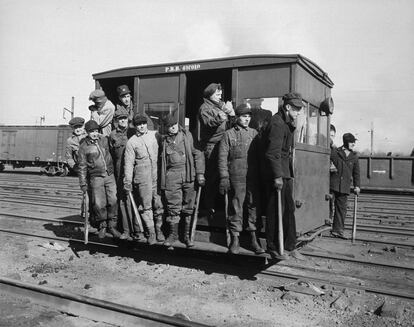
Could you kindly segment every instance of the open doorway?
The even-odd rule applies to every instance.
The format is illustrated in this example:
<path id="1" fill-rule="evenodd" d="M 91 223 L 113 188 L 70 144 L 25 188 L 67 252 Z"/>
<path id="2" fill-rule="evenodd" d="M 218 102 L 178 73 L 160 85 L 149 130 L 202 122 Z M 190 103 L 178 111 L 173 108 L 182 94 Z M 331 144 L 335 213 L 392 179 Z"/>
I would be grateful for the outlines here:
<path id="1" fill-rule="evenodd" d="M 211 83 L 221 83 L 223 90 L 222 101 L 231 101 L 232 97 L 231 91 L 232 89 L 232 69 L 221 69 L 219 70 L 214 70 L 202 71 L 187 73 L 186 106 L 186 113 L 185 117 L 189 120 L 189 129 L 196 140 L 199 140 L 198 133 L 199 130 L 198 125 L 198 112 L 199 108 L 203 102 L 203 90 Z"/>

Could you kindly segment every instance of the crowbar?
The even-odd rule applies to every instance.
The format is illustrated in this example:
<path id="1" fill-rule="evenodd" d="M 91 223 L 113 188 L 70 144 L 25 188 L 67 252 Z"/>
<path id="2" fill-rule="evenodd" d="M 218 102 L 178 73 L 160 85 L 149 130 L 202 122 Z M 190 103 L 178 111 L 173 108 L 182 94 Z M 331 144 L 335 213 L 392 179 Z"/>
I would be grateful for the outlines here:
<path id="1" fill-rule="evenodd" d="M 144 230 L 142 224 L 139 212 L 134 199 L 131 191 L 129 191 L 128 194 L 129 198 L 131 202 L 136 219 L 138 225 L 140 229 L 140 231 L 142 231 Z"/>
<path id="2" fill-rule="evenodd" d="M 196 201 L 194 210 L 192 223 L 191 228 L 191 229 L 190 239 L 193 243 L 195 239 L 195 233 L 197 224 L 199 207 L 201 192 L 202 186 L 199 186 L 197 192 Z"/>

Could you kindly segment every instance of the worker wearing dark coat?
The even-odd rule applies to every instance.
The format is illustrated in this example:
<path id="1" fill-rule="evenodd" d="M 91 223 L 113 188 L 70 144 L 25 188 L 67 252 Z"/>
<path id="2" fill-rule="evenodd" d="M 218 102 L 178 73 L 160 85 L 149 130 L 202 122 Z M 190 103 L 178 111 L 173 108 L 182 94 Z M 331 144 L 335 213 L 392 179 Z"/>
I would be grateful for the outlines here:
<path id="1" fill-rule="evenodd" d="M 340 238 L 347 239 L 344 233 L 344 223 L 346 215 L 347 205 L 347 199 L 351 189 L 351 182 L 354 187 L 354 192 L 357 196 L 360 192 L 360 171 L 358 157 L 357 153 L 353 149 L 355 145 L 356 138 L 350 133 L 343 134 L 343 145 L 336 149 L 332 147 L 331 154 L 331 159 L 337 170 L 330 175 L 330 189 L 334 196 L 335 210 L 333 220 L 332 235 Z"/>
<path id="2" fill-rule="evenodd" d="M 251 117 L 251 108 L 245 104 L 237 106 L 235 113 L 236 115 L 236 125 L 232 128 L 226 131 L 220 143 L 219 148 L 218 166 L 220 177 L 220 182 L 219 189 L 222 194 L 229 192 L 230 199 L 229 206 L 229 219 L 228 223 L 232 239 L 229 249 L 232 254 L 239 254 L 239 235 L 243 228 L 243 217 L 247 216 L 248 220 L 246 230 L 250 232 L 252 249 L 257 254 L 264 253 L 264 251 L 257 242 L 256 231 L 257 208 L 259 204 L 258 194 L 259 195 L 258 185 L 259 181 L 259 162 L 257 137 L 258 133 L 255 129 L 248 127 Z"/>
<path id="3" fill-rule="evenodd" d="M 163 138 L 161 156 L 161 189 L 164 193 L 168 214 L 166 220 L 170 228 L 169 236 L 163 244 L 169 247 L 178 239 L 178 225 L 181 217 L 183 217 L 185 226 L 184 241 L 189 248 L 194 245 L 191 239 L 191 220 L 194 209 L 194 205 L 196 194 L 194 181 L 196 181 L 199 187 L 205 184 L 204 174 L 205 168 L 203 153 L 194 147 L 192 135 L 188 132 L 180 127 L 178 123 L 178 119 L 173 115 L 168 115 L 164 121 L 164 125 L 168 130 L 168 134 Z"/>
<path id="4" fill-rule="evenodd" d="M 278 257 L 277 248 L 277 214 L 278 210 L 277 199 L 277 190 L 281 190 L 282 204 L 284 239 L 284 248 L 289 251 L 294 250 L 296 245 L 296 225 L 294 211 L 295 209 L 293 195 L 293 172 L 292 157 L 294 142 L 293 133 L 295 129 L 294 121 L 302 107 L 302 96 L 298 93 L 289 93 L 283 96 L 283 104 L 272 118 L 266 131 L 267 143 L 266 157 L 270 166 L 271 176 L 273 181 L 268 205 L 266 226 L 267 248 L 268 252 L 273 256 Z"/>
<path id="5" fill-rule="evenodd" d="M 87 192 L 89 186 L 91 189 L 93 207 L 97 222 L 99 223 L 99 238 L 104 238 L 107 226 L 110 233 L 115 237 L 119 237 L 120 234 L 116 227 L 117 225 L 117 210 L 116 183 L 113 172 L 114 172 L 112 159 L 110 154 L 109 147 L 108 138 L 98 133 L 99 127 L 97 122 L 90 120 L 85 125 L 85 129 L 88 135 L 80 145 L 78 154 L 79 162 L 79 176 L 80 186 L 83 192 Z"/>
<path id="6" fill-rule="evenodd" d="M 204 91 L 203 97 L 204 102 L 200 107 L 199 111 L 200 129 L 200 146 L 205 155 L 206 173 L 206 184 L 204 192 L 204 206 L 208 211 L 209 214 L 214 214 L 215 200 L 218 188 L 219 178 L 217 166 L 218 154 L 218 145 L 224 133 L 229 126 L 230 118 L 235 116 L 232 104 L 229 100 L 225 103 L 221 100 L 222 92 L 221 84 L 211 83 Z"/>
<path id="7" fill-rule="evenodd" d="M 132 213 L 131 208 L 127 199 L 127 194 L 124 189 L 123 185 L 124 171 L 124 155 L 126 144 L 128 140 L 128 134 L 134 135 L 134 132 L 128 127 L 129 119 L 129 114 L 125 109 L 121 108 L 115 111 L 114 118 L 116 122 L 116 127 L 109 136 L 109 144 L 112 157 L 115 168 L 114 170 L 117 186 L 118 213 L 121 219 L 123 233 L 120 237 L 120 239 L 132 240 L 131 233 L 136 238 L 138 238 L 139 227 L 137 225 L 136 220 L 132 219 Z"/>

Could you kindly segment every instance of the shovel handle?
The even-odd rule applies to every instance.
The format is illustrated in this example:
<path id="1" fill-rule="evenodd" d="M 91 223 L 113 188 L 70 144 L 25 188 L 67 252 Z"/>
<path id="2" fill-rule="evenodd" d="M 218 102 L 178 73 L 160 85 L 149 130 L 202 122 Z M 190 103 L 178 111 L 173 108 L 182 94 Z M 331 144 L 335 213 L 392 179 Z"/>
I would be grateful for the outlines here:
<path id="1" fill-rule="evenodd" d="M 228 202 L 229 204 L 228 196 L 228 192 L 226 191 L 224 195 L 225 201 L 225 221 L 226 239 L 226 243 L 228 248 L 230 245 L 231 240 L 230 239 L 230 234 L 228 226 Z"/>
<path id="2" fill-rule="evenodd" d="M 199 185 L 197 192 L 196 201 L 193 216 L 191 228 L 191 229 L 190 239 L 193 243 L 195 238 L 195 233 L 197 224 L 199 207 L 201 192 L 202 187 L 200 186 Z"/>
<path id="3" fill-rule="evenodd" d="M 282 257 L 284 254 L 284 237 L 283 224 L 283 220 L 282 205 L 281 190 L 279 189 L 277 189 L 277 194 L 278 214 L 278 237 L 279 253 Z"/>
<path id="4" fill-rule="evenodd" d="M 140 229 L 140 231 L 142 231 L 144 230 L 143 227 L 141 220 L 141 218 L 136 204 L 131 191 L 129 191 L 128 194 L 128 196 L 132 205 L 135 217 L 138 225 Z"/>
<path id="5" fill-rule="evenodd" d="M 359 195 L 355 194 L 354 199 L 354 206 L 353 221 L 352 238 L 352 243 L 356 242 L 355 241 L 356 235 L 357 215 L 357 211 L 358 199 L 357 201 L 358 196 Z"/>
<path id="6" fill-rule="evenodd" d="M 89 201 L 88 196 L 86 192 L 83 194 L 82 208 L 84 219 L 84 243 L 85 245 L 88 244 L 89 225 L 88 221 L 89 219 L 89 211 L 88 213 L 89 207 L 88 203 Z"/>

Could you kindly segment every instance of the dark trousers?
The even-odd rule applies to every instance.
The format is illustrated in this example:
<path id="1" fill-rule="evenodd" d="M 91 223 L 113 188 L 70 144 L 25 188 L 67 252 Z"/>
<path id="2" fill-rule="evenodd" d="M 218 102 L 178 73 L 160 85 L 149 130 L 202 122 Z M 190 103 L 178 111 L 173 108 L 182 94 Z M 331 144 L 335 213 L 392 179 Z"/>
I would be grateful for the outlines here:
<path id="1" fill-rule="evenodd" d="M 335 210 L 333 218 L 333 226 L 332 231 L 335 232 L 339 233 L 343 233 L 344 229 L 344 224 L 346 216 L 347 208 L 347 202 L 348 194 L 341 193 L 337 192 L 334 191 L 334 202 Z"/>
<path id="2" fill-rule="evenodd" d="M 117 192 L 115 179 L 113 174 L 104 177 L 96 176 L 91 177 L 90 182 L 92 198 L 93 207 L 97 222 L 103 222 L 109 220 L 117 221 L 117 201 L 116 192 Z"/>
<path id="3" fill-rule="evenodd" d="M 166 187 L 164 191 L 167 206 L 167 210 L 168 214 L 167 221 L 171 223 L 178 223 L 181 215 L 188 216 L 192 215 L 194 209 L 194 205 L 196 194 L 194 182 L 185 182 L 185 166 L 181 168 L 178 167 L 167 170 L 166 175 Z"/>
<path id="4" fill-rule="evenodd" d="M 257 200 L 255 196 L 257 193 L 252 187 L 244 181 L 231 181 L 231 188 L 229 192 L 229 229 L 233 235 L 239 235 L 243 228 L 243 218 L 247 215 L 247 226 L 246 230 L 251 231 L 256 231 L 257 207 Z"/>
<path id="5" fill-rule="evenodd" d="M 289 251 L 295 249 L 296 243 L 296 225 L 294 212 L 295 208 L 293 197 L 293 180 L 283 178 L 283 187 L 281 191 L 282 208 L 284 239 L 284 248 Z M 267 246 L 268 250 L 278 250 L 278 208 L 277 191 L 273 188 L 270 195 L 267 211 L 266 230 Z"/>
<path id="6" fill-rule="evenodd" d="M 205 157 L 205 175 L 206 183 L 203 192 L 204 201 L 203 201 L 205 209 L 215 209 L 215 201 L 218 191 L 219 182 L 218 159 L 218 150 L 219 144 L 207 144 L 207 145 L 204 151 Z"/>

